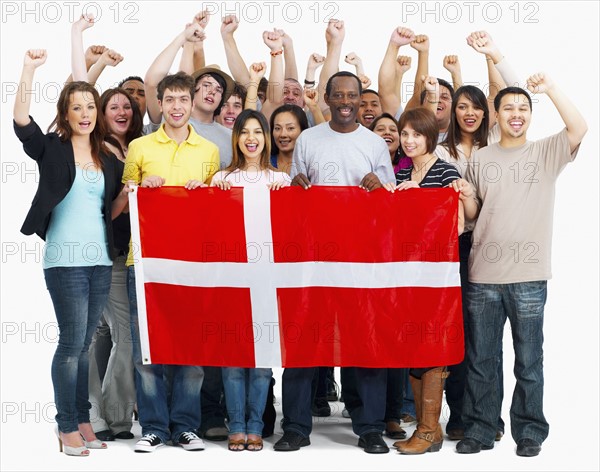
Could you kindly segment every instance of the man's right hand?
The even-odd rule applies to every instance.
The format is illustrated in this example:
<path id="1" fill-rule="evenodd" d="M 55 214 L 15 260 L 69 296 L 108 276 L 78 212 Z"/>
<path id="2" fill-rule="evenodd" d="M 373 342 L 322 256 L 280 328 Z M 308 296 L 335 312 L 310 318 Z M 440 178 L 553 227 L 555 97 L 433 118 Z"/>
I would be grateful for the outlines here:
<path id="1" fill-rule="evenodd" d="M 295 176 L 292 180 L 291 185 L 294 186 L 302 186 L 305 190 L 311 187 L 311 184 L 308 178 L 305 174 L 300 173 Z"/>
<path id="2" fill-rule="evenodd" d="M 148 188 L 158 188 L 162 186 L 166 183 L 166 179 L 163 178 L 159 176 L 148 176 L 142 180 L 141 187 Z"/>

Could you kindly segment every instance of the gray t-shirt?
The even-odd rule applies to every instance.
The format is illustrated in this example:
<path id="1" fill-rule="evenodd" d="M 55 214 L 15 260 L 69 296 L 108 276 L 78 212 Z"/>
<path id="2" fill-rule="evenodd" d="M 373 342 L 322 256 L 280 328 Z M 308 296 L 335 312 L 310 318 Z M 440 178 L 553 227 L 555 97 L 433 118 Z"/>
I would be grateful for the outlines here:
<path id="1" fill-rule="evenodd" d="M 481 209 L 473 233 L 473 246 L 469 260 L 469 281 L 476 283 L 503 284 L 547 280 L 551 278 L 551 252 L 553 217 L 556 179 L 565 166 L 575 158 L 577 150 L 571 153 L 566 128 L 560 133 L 538 141 L 528 141 L 517 148 L 502 148 L 499 143 L 489 145 L 474 152 L 471 165 L 467 171 L 467 179 L 475 186 L 477 199 Z"/>
<path id="2" fill-rule="evenodd" d="M 349 133 L 340 133 L 332 130 L 328 122 L 308 129 L 302 132 L 296 142 L 294 150 L 291 178 L 300 173 L 305 174 L 313 184 L 339 186 L 358 186 L 366 174 L 373 172 L 378 176 L 382 184 L 390 182 L 396 182 L 387 146 L 382 138 L 361 125 L 356 130 Z"/>
<path id="3" fill-rule="evenodd" d="M 216 122 L 208 123 L 203 123 L 193 118 L 190 118 L 189 122 L 197 133 L 201 136 L 217 145 L 219 149 L 220 169 L 223 170 L 231 164 L 232 158 L 232 130 L 229 129 Z"/>

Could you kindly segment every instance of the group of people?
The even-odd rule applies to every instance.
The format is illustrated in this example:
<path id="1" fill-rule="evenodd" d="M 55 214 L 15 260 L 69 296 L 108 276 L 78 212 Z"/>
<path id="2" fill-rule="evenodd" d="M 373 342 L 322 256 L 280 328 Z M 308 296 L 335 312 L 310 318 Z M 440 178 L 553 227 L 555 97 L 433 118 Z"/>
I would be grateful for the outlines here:
<path id="1" fill-rule="evenodd" d="M 27 50 L 14 109 L 14 129 L 27 154 L 38 163 L 41 180 L 21 232 L 45 238 L 44 274 L 61 333 L 52 366 L 60 451 L 82 457 L 116 439 L 132 439 L 132 417 L 137 413 L 143 434 L 134 447 L 135 452 L 151 452 L 170 442 L 187 450 L 203 450 L 204 439 L 227 440 L 229 451 L 260 451 L 274 424 L 272 369 L 144 364 L 140 347 L 133 251 L 131 247 L 127 195 L 136 187 L 182 186 L 190 191 L 211 185 L 227 192 L 232 186 L 265 186 L 274 191 L 286 186 L 336 185 L 391 192 L 450 187 L 458 193 L 458 232 L 466 353 L 460 365 L 410 369 L 409 376 L 418 422 L 412 437 L 393 444 L 403 455 L 440 451 L 444 436 L 440 422 L 444 388 L 451 414 L 445 432 L 460 454 L 490 449 L 503 435 L 502 335 L 507 317 L 512 326 L 516 383 L 510 410 L 511 431 L 519 456 L 537 456 L 549 431 L 543 412 L 542 329 L 547 280 L 551 277 L 550 256 L 555 178 L 572 161 L 587 130 L 585 120 L 550 77 L 541 73 L 528 77 L 526 89 L 550 97 L 566 126 L 560 133 L 537 141 L 527 141 L 533 103 L 527 90 L 514 86 L 519 80 L 491 37 L 482 30 L 469 35 L 466 42 L 486 59 L 490 85 L 487 98 L 479 88 L 463 84 L 457 57 L 447 55 L 443 64 L 452 74 L 452 84 L 428 74 L 429 38 L 402 26 L 393 30 L 378 75 L 378 90 L 371 89 L 357 54 L 346 55 L 346 62 L 356 67 L 356 74 L 338 70 L 345 32 L 344 21 L 330 20 L 326 29 L 327 56 L 310 55 L 303 87 L 299 81 L 292 40 L 282 29 L 262 33 L 270 55 L 269 80 L 265 80 L 266 62 L 246 66 L 233 38 L 239 22 L 233 15 L 222 18 L 221 31 L 231 75 L 204 63 L 204 40 L 209 14 L 201 11 L 154 60 L 143 79 L 133 75 L 100 96 L 94 85 L 104 67 L 117 65 L 123 58 L 115 51 L 98 45 L 83 49 L 83 31 L 93 26 L 93 18 L 83 16 L 72 25 L 72 73 L 58 99 L 56 118 L 45 135 L 30 115 L 30 93 L 35 70 L 46 62 L 46 50 Z M 399 412 L 403 390 L 398 369 L 345 367 L 342 371 L 342 394 L 360 447 L 368 453 L 390 452 L 382 433 L 396 439 L 406 439 Z M 309 445 L 319 368 L 286 368 L 282 377 L 283 435 L 274 445 L 276 451 L 294 451 Z M 401 82 L 412 61 L 398 50 L 409 45 L 420 54 L 413 95 L 402 108 Z M 168 74 L 181 48 L 180 72 Z M 335 175 L 320 171 L 327 165 L 335 166 Z"/>

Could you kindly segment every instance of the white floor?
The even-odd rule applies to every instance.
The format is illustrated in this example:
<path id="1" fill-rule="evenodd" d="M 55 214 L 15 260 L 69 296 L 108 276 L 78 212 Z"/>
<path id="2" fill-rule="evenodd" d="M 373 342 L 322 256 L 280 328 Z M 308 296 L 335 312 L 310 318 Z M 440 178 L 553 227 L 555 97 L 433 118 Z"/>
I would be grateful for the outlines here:
<path id="1" fill-rule="evenodd" d="M 279 425 L 281 417 L 279 382 L 276 388 L 276 407 L 278 414 L 274 436 L 265 440 L 265 449 L 261 452 L 229 452 L 225 442 L 206 442 L 206 450 L 197 452 L 187 452 L 180 448 L 165 446 L 150 454 L 133 453 L 133 446 L 140 434 L 140 426 L 135 422 L 133 430 L 136 440 L 110 442 L 107 451 L 91 451 L 90 458 L 72 458 L 58 452 L 56 439 L 52 436 L 53 419 L 40 417 L 40 421 L 24 421 L 12 423 L 10 429 L 3 423 L 2 440 L 2 470 L 64 470 L 109 471 L 126 470 L 130 471 L 207 470 L 241 470 L 256 471 L 279 470 L 407 471 L 414 470 L 466 471 L 495 470 L 526 471 L 543 470 L 598 470 L 598 444 L 586 442 L 584 429 L 577 427 L 572 418 L 557 417 L 549 439 L 544 443 L 542 453 L 537 458 L 521 458 L 515 455 L 515 445 L 509 434 L 491 450 L 468 456 L 456 454 L 455 442 L 445 441 L 441 451 L 420 456 L 403 456 L 394 451 L 387 454 L 370 455 L 357 447 L 357 437 L 352 433 L 350 421 L 341 416 L 342 403 L 331 403 L 332 417 L 314 419 L 314 428 L 311 437 L 312 445 L 297 452 L 275 452 L 271 447 L 283 434 Z M 443 405 L 442 422 L 446 417 L 447 407 Z M 411 434 L 415 427 L 410 427 L 406 430 Z M 390 446 L 394 441 L 386 438 Z M 567 451 L 578 451 L 574 455 Z M 29 419 L 35 418 L 32 412 Z M 508 420 L 508 413 L 503 416 Z"/>

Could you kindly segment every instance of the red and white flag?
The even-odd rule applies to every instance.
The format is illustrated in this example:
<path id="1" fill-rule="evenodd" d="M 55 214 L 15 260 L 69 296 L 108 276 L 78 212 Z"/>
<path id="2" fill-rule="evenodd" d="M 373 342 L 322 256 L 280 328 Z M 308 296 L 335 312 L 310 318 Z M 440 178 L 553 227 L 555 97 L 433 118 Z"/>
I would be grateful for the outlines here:
<path id="1" fill-rule="evenodd" d="M 451 365 L 463 360 L 464 346 L 457 235 L 457 195 L 452 189 L 419 189 L 390 193 L 382 189 L 370 193 L 356 187 L 313 187 L 307 191 L 297 186 L 272 192 L 265 188 L 235 188 L 226 192 L 212 187 L 190 191 L 181 187 L 141 188 L 129 197 L 142 354 L 145 363 L 253 367 L 357 366 L 362 367 L 425 367 Z"/>

